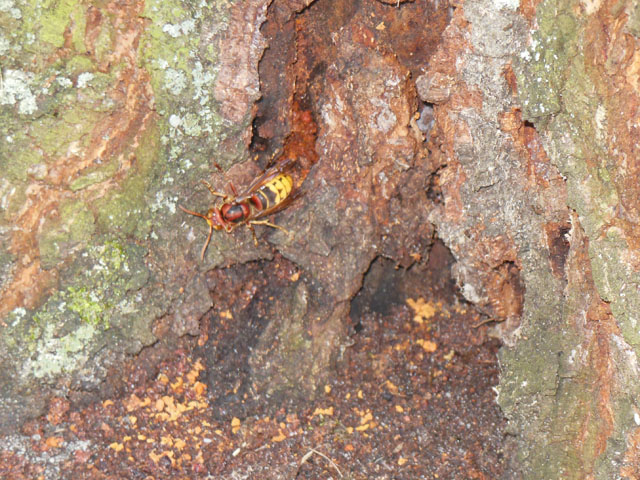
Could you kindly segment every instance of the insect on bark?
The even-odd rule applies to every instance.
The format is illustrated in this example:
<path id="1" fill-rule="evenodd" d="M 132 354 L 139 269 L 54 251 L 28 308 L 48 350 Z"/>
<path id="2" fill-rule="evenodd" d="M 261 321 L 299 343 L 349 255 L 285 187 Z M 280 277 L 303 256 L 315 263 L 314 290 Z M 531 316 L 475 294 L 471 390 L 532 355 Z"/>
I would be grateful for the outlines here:
<path id="1" fill-rule="evenodd" d="M 209 183 L 203 180 L 212 195 L 221 198 L 222 202 L 211 207 L 206 214 L 195 212 L 178 205 L 185 213 L 204 218 L 209 226 L 209 234 L 201 252 L 201 258 L 203 259 L 214 230 L 224 230 L 229 233 L 241 225 L 247 225 L 251 230 L 255 245 L 258 244 L 253 225 L 264 225 L 279 229 L 287 233 L 287 230 L 262 218 L 285 208 L 295 198 L 293 177 L 288 171 L 296 159 L 285 159 L 268 168 L 243 191 L 239 194 L 231 183 L 232 196 L 215 191 Z"/>

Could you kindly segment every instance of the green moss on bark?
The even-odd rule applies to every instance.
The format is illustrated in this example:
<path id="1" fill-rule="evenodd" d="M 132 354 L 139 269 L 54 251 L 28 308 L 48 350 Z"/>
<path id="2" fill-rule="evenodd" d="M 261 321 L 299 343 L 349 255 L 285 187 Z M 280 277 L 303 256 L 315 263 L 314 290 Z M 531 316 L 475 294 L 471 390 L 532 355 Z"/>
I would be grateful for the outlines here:
<path id="1" fill-rule="evenodd" d="M 40 251 L 41 263 L 44 269 L 52 268 L 69 256 L 71 252 L 75 251 L 90 240 L 95 228 L 93 215 L 83 201 L 71 201 L 60 206 L 58 218 L 45 224 L 42 231 L 37 238 Z"/>
<path id="2" fill-rule="evenodd" d="M 91 364 L 114 335 L 126 342 L 131 327 L 135 329 L 137 342 L 148 344 L 154 341 L 148 321 L 144 322 L 147 328 L 140 328 L 140 319 L 136 317 L 136 298 L 131 295 L 145 284 L 149 275 L 140 257 L 141 251 L 139 247 L 108 241 L 102 245 L 85 250 L 78 255 L 78 259 L 66 273 L 68 286 L 52 295 L 41 308 L 34 312 L 16 308 L 7 318 L 7 329 L 1 339 L 21 373 L 20 384 L 26 384 L 33 378 L 53 381 L 60 374 L 89 375 L 84 379 L 90 383 L 100 381 L 92 372 Z"/>
<path id="3" fill-rule="evenodd" d="M 610 302 L 616 318 L 625 332 L 625 339 L 640 355 L 640 337 L 634 324 L 640 302 L 640 294 L 624 288 L 626 283 L 640 284 L 640 276 L 629 269 L 619 254 L 629 248 L 609 225 L 619 204 L 619 196 L 612 179 L 618 172 L 619 166 L 607 160 L 612 155 L 608 150 L 607 118 L 610 114 L 605 96 L 598 95 L 599 72 L 587 65 L 581 48 L 584 33 L 580 19 L 575 18 L 560 25 L 557 19 L 571 16 L 572 5 L 546 1 L 538 7 L 539 30 L 534 33 L 532 45 L 527 54 L 528 61 L 519 62 L 517 67 L 519 87 L 523 101 L 526 118 L 536 123 L 545 134 L 545 145 L 552 161 L 565 176 L 569 195 L 568 203 L 579 215 L 581 224 L 590 240 L 590 253 L 595 283 L 602 298 Z M 552 112 L 542 104 L 542 108 L 535 103 L 543 96 L 541 85 L 553 89 L 555 95 L 562 99 L 561 109 Z M 546 44 L 552 46 L 543 57 L 538 55 Z M 564 24 L 570 24 L 573 28 L 561 29 Z M 562 72 L 561 81 L 557 80 L 557 72 Z M 560 35 L 563 40 L 554 42 Z M 558 8 L 565 9 L 559 15 Z"/>
<path id="4" fill-rule="evenodd" d="M 129 65 L 130 56 L 114 64 L 114 44 L 122 37 L 110 12 L 102 3 L 92 4 L 102 15 L 91 53 L 84 41 L 88 4 L 71 0 L 42 0 L 20 3 L 0 0 L 0 53 L 3 57 L 3 89 L 0 95 L 0 166 L 6 174 L 0 188 L 3 205 L 2 226 L 12 226 L 36 184 L 59 194 L 36 231 L 41 264 L 45 269 L 54 269 L 52 292 L 31 310 L 18 308 L 3 319 L 11 326 L 0 333 L 0 350 L 9 352 L 1 364 L 5 370 L 19 372 L 20 385 L 0 386 L 9 396 L 45 383 L 56 384 L 62 375 L 69 381 L 94 386 L 104 380 L 104 365 L 120 362 L 125 353 L 134 353 L 157 340 L 150 330 L 153 320 L 167 313 L 172 302 L 180 295 L 175 272 L 175 251 L 183 251 L 187 230 L 176 233 L 184 218 L 177 214 L 177 201 L 191 192 L 192 185 L 209 174 L 220 142 L 248 126 L 223 124 L 212 94 L 216 73 L 217 42 L 202 41 L 202 27 L 224 30 L 230 5 L 151 0 L 145 3 L 144 16 L 149 19 L 139 40 L 138 65 Z M 149 73 L 154 97 L 143 129 L 137 123 L 112 157 L 101 158 L 75 173 L 73 163 L 97 138 L 109 141 L 99 122 L 121 109 L 119 75 L 134 68 L 144 69 Z M 0 254 L 0 281 L 10 282 L 19 259 L 4 249 Z M 221 163 L 227 165 L 245 155 L 240 143 Z M 13 414 L 4 408 L 4 396 L 0 400 L 0 426 Z M 11 228 L 0 229 L 0 238 L 6 246 L 11 240 Z M 145 72 L 139 71 L 138 82 L 148 79 Z M 25 409 L 24 416 L 38 413 Z M 122 160 L 130 161 L 124 170 Z M 67 167 L 74 177 L 65 174 Z"/>
<path id="5" fill-rule="evenodd" d="M 558 388 L 554 393 L 553 410 L 530 409 L 549 429 L 548 445 L 530 444 L 523 451 L 521 460 L 531 466 L 527 478 L 583 478 L 587 472 L 600 479 L 616 478 L 616 467 L 628 429 L 634 423 L 629 403 L 640 394 L 637 381 L 625 373 L 636 368 L 624 351 L 632 348 L 636 357 L 640 352 L 640 336 L 637 313 L 640 309 L 640 291 L 631 285 L 640 285 L 640 276 L 630 268 L 626 258 L 629 248 L 624 235 L 610 224 L 621 201 L 613 179 L 620 174 L 611 145 L 608 118 L 618 113 L 607 104 L 608 98 L 600 86 L 606 84 L 598 69 L 585 60 L 586 27 L 589 17 L 577 3 L 547 0 L 538 5 L 536 22 L 539 28 L 533 33 L 530 47 L 519 56 L 514 64 L 525 118 L 533 122 L 543 137 L 545 148 L 552 162 L 566 178 L 569 207 L 577 212 L 580 224 L 588 238 L 588 250 L 594 283 L 601 298 L 608 301 L 623 338 L 612 335 L 608 347 L 619 376 L 609 399 L 613 424 L 605 452 L 601 452 L 597 444 L 599 432 L 599 406 L 593 392 L 584 387 L 599 382 L 585 363 L 570 368 L 563 359 L 582 352 L 575 339 L 565 335 L 574 328 L 567 324 L 562 327 L 562 340 L 556 351 L 559 359 Z M 501 405 L 525 426 L 526 420 L 518 404 L 525 398 L 510 381 L 526 370 L 525 359 L 513 358 L 514 352 L 504 351 L 503 358 L 510 371 L 504 392 L 513 392 L 513 398 L 501 395 Z M 559 319 L 580 317 L 579 299 L 586 293 L 570 290 L 579 287 L 568 285 L 567 302 Z M 524 332 L 527 337 L 545 335 L 533 326 Z M 540 435 L 540 424 L 535 434 Z"/>

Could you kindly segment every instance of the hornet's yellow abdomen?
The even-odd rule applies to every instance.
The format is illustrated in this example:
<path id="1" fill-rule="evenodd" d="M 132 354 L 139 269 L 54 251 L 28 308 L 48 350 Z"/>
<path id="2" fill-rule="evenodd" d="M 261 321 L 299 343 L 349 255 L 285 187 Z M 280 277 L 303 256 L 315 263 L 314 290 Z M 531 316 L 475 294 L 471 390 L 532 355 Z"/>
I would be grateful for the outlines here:
<path id="1" fill-rule="evenodd" d="M 262 211 L 271 209 L 283 202 L 289 195 L 293 188 L 293 180 L 291 176 L 287 174 L 281 173 L 261 186 L 253 195 L 251 199 L 253 205 L 258 211 Z"/>

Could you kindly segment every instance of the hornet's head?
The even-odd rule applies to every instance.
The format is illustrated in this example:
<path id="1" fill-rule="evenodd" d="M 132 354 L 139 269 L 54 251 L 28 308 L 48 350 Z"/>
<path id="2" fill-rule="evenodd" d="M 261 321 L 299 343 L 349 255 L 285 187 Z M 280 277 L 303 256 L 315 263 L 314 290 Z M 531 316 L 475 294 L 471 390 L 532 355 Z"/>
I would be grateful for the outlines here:
<path id="1" fill-rule="evenodd" d="M 183 210 L 186 213 L 205 219 L 210 229 L 207 239 L 202 249 L 201 254 L 201 259 L 204 260 L 204 255 L 209 244 L 211 239 L 213 230 L 221 230 L 226 228 L 226 223 L 223 218 L 221 213 L 220 208 L 215 207 L 211 207 L 208 211 L 206 215 L 201 214 L 197 212 L 191 211 L 179 205 L 179 208 Z"/>

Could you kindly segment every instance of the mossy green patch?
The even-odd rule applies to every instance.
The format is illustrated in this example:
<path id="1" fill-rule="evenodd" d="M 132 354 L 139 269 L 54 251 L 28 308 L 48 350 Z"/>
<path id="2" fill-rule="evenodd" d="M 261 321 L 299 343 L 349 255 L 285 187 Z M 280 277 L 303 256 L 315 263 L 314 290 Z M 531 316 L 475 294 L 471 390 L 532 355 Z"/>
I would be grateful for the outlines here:
<path id="1" fill-rule="evenodd" d="M 41 19 L 39 36 L 41 40 L 59 48 L 63 47 L 65 41 L 64 34 L 67 29 L 73 28 L 72 35 L 72 41 L 77 50 L 82 51 L 84 47 L 82 40 L 85 25 L 84 14 L 85 5 L 75 0 L 42 0 L 40 4 L 39 18 Z"/>
<path id="2" fill-rule="evenodd" d="M 149 210 L 145 200 L 146 189 L 144 180 L 140 177 L 136 177 L 129 179 L 125 182 L 122 189 L 117 192 L 110 194 L 109 198 L 97 203 L 98 211 L 98 222 L 103 232 L 118 235 L 132 236 L 135 235 L 139 237 L 144 236 L 149 230 Z"/>
<path id="3" fill-rule="evenodd" d="M 209 168 L 211 159 L 216 153 L 217 144 L 227 135 L 230 128 L 243 128 L 223 122 L 218 112 L 219 106 L 213 98 L 213 89 L 217 72 L 215 66 L 217 55 L 217 42 L 211 40 L 211 36 L 201 36 L 202 29 L 208 26 L 223 30 L 229 14 L 229 3 L 201 4 L 185 10 L 182 2 L 151 0 L 146 2 L 143 15 L 149 19 L 149 26 L 141 39 L 139 56 L 142 64 L 150 74 L 152 85 L 155 93 L 156 109 L 165 118 L 161 127 L 166 142 L 169 143 L 167 168 L 165 169 L 163 182 L 167 182 L 178 176 L 192 180 L 202 177 L 202 170 Z M 181 169 L 180 165 L 185 156 L 195 168 Z M 231 156 L 237 161 L 240 155 L 235 151 Z M 222 161 L 223 166 L 228 166 L 227 162 Z M 243 144 L 238 150 L 243 151 Z"/>
<path id="4" fill-rule="evenodd" d="M 67 290 L 67 295 L 68 307 L 70 311 L 77 313 L 82 321 L 95 326 L 100 324 L 103 320 L 102 316 L 105 310 L 111 306 L 102 304 L 97 296 L 83 287 L 78 288 L 70 286 Z M 104 326 L 108 328 L 108 320 L 105 319 Z"/>
<path id="5" fill-rule="evenodd" d="M 151 80 L 154 90 L 158 96 L 157 100 L 159 109 L 163 111 L 168 107 L 167 100 L 161 93 L 167 88 L 165 84 L 166 78 L 166 70 L 171 69 L 186 76 L 190 70 L 189 65 L 191 56 L 189 52 L 197 48 L 198 42 L 198 37 L 194 32 L 172 36 L 164 31 L 165 27 L 191 18 L 191 13 L 184 9 L 181 2 L 152 0 L 145 3 L 143 16 L 150 19 L 149 25 L 141 42 L 140 56 L 143 60 L 152 76 Z"/>
<path id="6" fill-rule="evenodd" d="M 93 325 L 83 325 L 69 334 L 60 337 L 55 335 L 55 327 L 49 323 L 43 330 L 37 342 L 37 354 L 34 360 L 30 361 L 28 365 L 31 374 L 37 378 L 51 377 L 59 374 L 72 372 L 88 359 L 87 348 L 93 340 L 97 331 Z"/>
<path id="7" fill-rule="evenodd" d="M 21 365 L 22 382 L 32 377 L 40 379 L 74 371 L 82 367 L 96 347 L 96 340 L 103 326 L 91 316 L 97 315 L 95 304 L 88 312 L 86 305 L 79 304 L 78 291 L 73 292 L 67 291 L 52 296 L 35 315 L 18 308 L 7 317 L 10 332 L 1 336 L 17 364 Z M 73 302 L 73 307 L 81 314 L 69 315 L 69 301 Z"/>
<path id="8" fill-rule="evenodd" d="M 5 56 L 9 55 L 20 49 L 20 46 L 15 44 L 13 41 L 16 35 L 16 31 L 20 25 L 20 21 L 13 16 L 8 9 L 6 10 L 0 10 L 0 55 Z"/>
<path id="9" fill-rule="evenodd" d="M 640 38 L 640 1 L 635 0 L 630 2 L 621 2 L 623 6 L 627 9 L 629 15 L 629 19 L 626 26 L 626 30 L 637 38 Z"/>
<path id="10" fill-rule="evenodd" d="M 545 1 L 537 9 L 539 28 L 534 34 L 530 47 L 516 60 L 515 65 L 525 118 L 535 122 L 539 129 L 547 128 L 558 141 L 549 146 L 552 160 L 566 177 L 572 205 L 585 221 L 585 229 L 591 237 L 608 219 L 604 218 L 618 200 L 610 173 L 602 162 L 608 155 L 606 149 L 606 107 L 599 103 L 596 83 L 593 79 L 597 73 L 588 69 L 582 47 L 584 20 L 574 16 L 572 4 Z"/>
<path id="11" fill-rule="evenodd" d="M 25 181 L 27 180 L 30 167 L 43 161 L 41 153 L 35 149 L 29 148 L 27 142 L 12 139 L 12 143 L 4 142 L 0 142 L 0 170 L 2 173 L 2 177 L 10 180 Z"/>
<path id="12" fill-rule="evenodd" d="M 110 112 L 114 110 L 115 102 L 113 99 L 105 95 L 105 92 L 112 88 L 115 76 L 114 75 L 93 71 L 89 80 L 82 91 L 83 100 L 86 104 L 90 105 L 93 111 Z"/>
<path id="13" fill-rule="evenodd" d="M 42 267 L 46 269 L 51 268 L 67 257 L 74 251 L 81 247 L 89 241 L 95 229 L 95 221 L 93 215 L 85 203 L 81 201 L 71 201 L 60 205 L 58 217 L 46 223 L 38 236 L 38 242 Z"/>
<path id="14" fill-rule="evenodd" d="M 37 138 L 38 144 L 47 155 L 49 159 L 53 160 L 63 152 L 65 151 L 69 144 L 69 138 L 79 138 L 83 135 L 78 130 L 76 126 L 61 122 L 57 118 L 51 117 L 44 117 L 32 123 L 31 127 L 34 138 Z"/>
<path id="15" fill-rule="evenodd" d="M 110 56 L 112 55 L 114 43 L 117 34 L 114 30 L 116 23 L 113 13 L 112 13 L 107 10 L 102 10 L 102 14 L 106 17 L 100 26 L 100 30 L 94 42 L 94 55 L 98 63 L 104 63 L 108 62 Z"/>
<path id="16" fill-rule="evenodd" d="M 97 120 L 101 118 L 100 112 L 95 112 L 92 108 L 89 109 L 82 105 L 78 106 L 63 110 L 65 111 L 61 113 L 61 120 L 74 127 L 78 133 L 75 135 L 75 139 L 79 139 L 83 135 L 88 132 L 90 132 Z M 82 125 L 87 123 L 89 127 Z"/>
<path id="17" fill-rule="evenodd" d="M 613 179 L 620 175 L 615 153 L 610 151 L 612 142 L 607 119 L 619 111 L 608 104 L 607 87 L 610 81 L 587 60 L 589 53 L 584 50 L 587 22 L 593 21 L 578 2 L 561 2 L 546 0 L 537 6 L 537 31 L 533 32 L 531 45 L 514 63 L 525 118 L 535 123 L 552 162 L 566 178 L 568 206 L 577 212 L 580 223 L 575 228 L 583 228 L 588 240 L 590 265 L 594 283 L 601 298 L 608 302 L 623 338 L 612 337 L 607 356 L 632 348 L 640 355 L 640 295 L 636 287 L 640 282 L 640 276 L 629 268 L 627 254 L 629 248 L 621 231 L 616 230 L 612 222 L 620 201 Z M 542 300 L 524 307 L 534 320 L 526 323 L 516 352 L 505 349 L 501 355 L 504 370 L 499 401 L 512 421 L 519 424 L 523 447 L 518 455 L 527 472 L 524 478 L 583 478 L 586 473 L 593 474 L 595 465 L 600 464 L 598 479 L 611 478 L 624 441 L 630 418 L 624 405 L 639 395 L 636 379 L 610 381 L 620 391 L 611 394 L 611 418 L 601 419 L 599 400 L 586 385 L 598 385 L 601 381 L 586 360 L 592 353 L 583 351 L 584 333 L 566 320 L 584 318 L 588 299 L 582 285 L 569 285 L 565 287 L 566 302 L 562 314 L 555 317 L 559 329 L 554 337 L 548 325 L 541 331 L 536 325 Z M 545 356 L 550 364 L 559 359 L 557 375 L 558 387 L 549 398 L 531 398 L 523 393 L 521 382 L 530 381 L 540 375 L 545 365 L 530 361 L 536 355 Z M 621 378 L 626 370 L 635 371 L 623 353 L 614 363 Z M 542 283 L 537 286 L 527 281 L 527 293 L 552 288 Z M 607 443 L 606 452 L 602 452 L 602 429 L 611 429 Z M 546 339 L 529 351 L 524 346 L 536 338 Z M 529 369 L 530 362 L 538 367 L 538 373 Z M 524 348 L 524 357 L 517 355 Z"/>
<path id="18" fill-rule="evenodd" d="M 69 187 L 74 192 L 103 181 L 111 177 L 116 171 L 118 167 L 118 159 L 113 157 L 110 161 L 103 165 L 94 165 L 80 172 L 79 176 L 70 183 Z"/>
<path id="19" fill-rule="evenodd" d="M 629 247 L 625 239 L 618 234 L 615 229 L 610 229 L 605 237 L 594 239 L 589 246 L 589 254 L 591 261 L 594 282 L 602 298 L 609 303 L 612 313 L 618 321 L 624 340 L 638 352 L 640 352 L 640 298 L 637 287 L 640 283 L 640 276 L 627 264 L 627 260 L 621 257 L 627 254 Z"/>
<path id="20" fill-rule="evenodd" d="M 126 296 L 127 292 L 139 290 L 148 281 L 149 273 L 144 263 L 144 251 L 140 246 L 129 244 L 123 244 L 114 240 L 108 240 L 104 244 L 87 248 L 64 274 L 63 280 L 69 282 L 68 287 L 60 293 L 69 311 L 75 313 L 81 321 L 95 324 L 99 324 L 105 328 L 112 325 L 123 327 L 122 303 Z"/>
<path id="21" fill-rule="evenodd" d="M 54 160 L 66 154 L 71 144 L 75 142 L 79 142 L 79 146 L 86 146 L 90 139 L 90 133 L 96 121 L 99 117 L 100 113 L 79 105 L 57 113 L 56 116 L 46 116 L 31 123 L 31 134 L 37 139 L 38 145 L 47 155 L 49 159 Z"/>
<path id="22" fill-rule="evenodd" d="M 145 239 L 151 230 L 153 223 L 149 201 L 149 195 L 150 183 L 153 178 L 153 170 L 162 168 L 163 162 L 158 158 L 159 142 L 157 126 L 153 123 L 141 138 L 136 153 L 137 161 L 128 178 L 123 181 L 120 188 L 111 192 L 103 198 L 95 202 L 95 206 L 97 213 L 97 221 L 101 231 L 111 235 L 134 236 L 140 239 Z"/>
<path id="23" fill-rule="evenodd" d="M 65 72 L 70 75 L 77 75 L 83 72 L 90 72 L 95 70 L 95 66 L 93 61 L 89 57 L 85 55 L 75 55 L 66 63 Z"/>
<path id="24" fill-rule="evenodd" d="M 563 12 L 556 12 L 552 18 L 546 18 L 546 10 L 542 8 L 537 10 L 544 19 L 539 30 L 534 33 L 529 47 L 516 60 L 514 64 L 518 82 L 527 93 L 523 98 L 523 113 L 527 119 L 541 121 L 561 111 L 564 107 L 562 93 L 563 87 L 567 79 L 567 70 L 570 63 L 574 60 L 577 53 L 574 43 L 577 35 L 577 23 L 571 15 Z"/>
<path id="25" fill-rule="evenodd" d="M 590 253 L 595 283 L 602 297 L 611 302 L 611 307 L 624 332 L 626 341 L 640 349 L 639 334 L 630 319 L 635 318 L 640 298 L 638 292 L 627 291 L 623 296 L 620 289 L 630 283 L 640 283 L 639 275 L 627 269 L 619 254 L 630 247 L 605 234 L 621 201 L 613 179 L 624 174 L 614 160 L 615 154 L 608 151 L 610 143 L 607 121 L 610 108 L 606 103 L 608 97 L 604 92 L 606 80 L 601 78 L 599 70 L 591 68 L 582 49 L 585 19 L 575 17 L 572 3 L 559 5 L 555 2 L 545 0 L 538 8 L 539 30 L 534 33 L 533 47 L 529 51 L 530 62 L 518 62 L 517 68 L 520 93 L 526 105 L 525 113 L 541 130 L 546 129 L 546 147 L 552 161 L 566 177 L 569 205 L 579 213 L 580 222 L 591 242 Z M 543 84 L 554 91 L 553 95 L 562 99 L 561 108 L 552 116 L 535 105 L 541 94 L 538 83 Z M 552 46 L 543 57 L 540 48 L 546 45 Z M 535 82 L 541 77 L 543 82 Z"/>
<path id="26" fill-rule="evenodd" d="M 6 285 L 11 277 L 11 272 L 13 268 L 14 263 L 17 259 L 15 255 L 8 250 L 8 245 L 2 243 L 0 246 L 0 288 L 4 289 Z"/>

